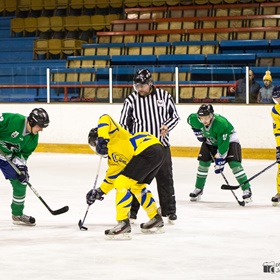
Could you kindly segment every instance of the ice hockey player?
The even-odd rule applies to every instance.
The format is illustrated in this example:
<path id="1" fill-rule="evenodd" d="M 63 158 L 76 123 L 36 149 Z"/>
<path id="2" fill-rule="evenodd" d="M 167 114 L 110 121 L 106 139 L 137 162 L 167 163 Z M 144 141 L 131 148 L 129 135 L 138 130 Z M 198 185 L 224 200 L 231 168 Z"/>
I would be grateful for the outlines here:
<path id="1" fill-rule="evenodd" d="M 109 115 L 105 114 L 100 117 L 98 123 L 98 127 L 91 129 L 88 139 L 89 145 L 96 150 L 97 154 L 104 156 L 108 155 L 108 169 L 104 180 L 99 188 L 89 191 L 86 196 L 87 202 L 90 206 L 96 200 L 102 200 L 104 195 L 114 188 L 116 189 L 116 215 L 117 225 L 111 229 L 105 230 L 106 237 L 110 239 L 131 239 L 131 227 L 129 219 L 129 215 L 132 199 L 131 193 L 134 194 L 150 219 L 149 221 L 140 225 L 141 231 L 145 233 L 151 232 L 164 233 L 164 223 L 162 218 L 158 211 L 155 201 L 151 192 L 146 189 L 146 184 L 150 184 L 164 161 L 164 150 L 163 146 L 155 136 L 145 132 L 131 134 L 123 128 L 114 120 Z"/>
<path id="2" fill-rule="evenodd" d="M 212 162 L 211 154 L 213 155 L 215 162 L 215 173 L 218 174 L 223 172 L 225 164 L 228 163 L 233 173 L 239 184 L 241 184 L 248 179 L 247 177 L 241 163 L 242 160 L 241 155 L 241 146 L 234 128 L 232 124 L 224 117 L 218 114 L 214 114 L 214 110 L 212 104 L 202 104 L 199 108 L 197 113 L 190 114 L 187 120 L 198 140 L 202 142 L 198 158 L 199 163 L 195 187 L 194 191 L 190 193 L 190 200 L 195 201 L 200 200 L 202 195 L 208 173 L 209 168 Z M 247 203 L 252 202 L 252 194 L 249 183 L 247 183 L 242 186 L 243 194 L 243 200 Z"/>
<path id="3" fill-rule="evenodd" d="M 13 189 L 13 197 L 11 205 L 12 213 L 12 220 L 14 224 L 19 225 L 35 226 L 36 225 L 34 217 L 23 214 L 24 205 L 26 193 L 26 184 L 29 180 L 29 177 L 27 164 L 27 160 L 36 148 L 38 144 L 39 132 L 41 131 L 49 125 L 49 117 L 46 111 L 41 108 L 36 108 L 31 111 L 28 117 L 26 117 L 20 114 L 12 113 L 0 113 L 0 147 L 2 155 L 0 155 L 0 168 L 5 178 L 9 180 Z M 5 157 L 6 157 L 21 171 L 21 175 L 17 174 Z"/>
<path id="4" fill-rule="evenodd" d="M 276 160 L 278 163 L 278 169 L 276 179 L 276 188 L 277 192 L 275 196 L 272 197 L 272 204 L 273 206 L 277 206 L 279 204 L 280 200 L 280 136 L 279 132 L 280 128 L 280 86 L 275 86 L 272 93 L 272 96 L 276 104 L 272 107 L 271 115 L 273 119 L 273 131 L 275 138 L 277 147 L 276 148 Z"/>

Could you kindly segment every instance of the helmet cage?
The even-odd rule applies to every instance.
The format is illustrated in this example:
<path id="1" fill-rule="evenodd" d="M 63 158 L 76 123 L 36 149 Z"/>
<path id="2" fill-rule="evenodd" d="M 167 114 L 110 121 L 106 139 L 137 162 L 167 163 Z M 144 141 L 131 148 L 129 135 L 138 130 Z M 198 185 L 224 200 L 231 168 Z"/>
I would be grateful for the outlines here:
<path id="1" fill-rule="evenodd" d="M 95 150 L 95 148 L 97 144 L 98 132 L 96 131 L 98 131 L 97 127 L 92 129 L 91 129 L 88 136 L 88 144 L 89 144 L 91 148 Z"/>
<path id="2" fill-rule="evenodd" d="M 275 98 L 280 98 L 280 86 L 275 86 L 273 89 L 272 93 L 272 97 Z"/>

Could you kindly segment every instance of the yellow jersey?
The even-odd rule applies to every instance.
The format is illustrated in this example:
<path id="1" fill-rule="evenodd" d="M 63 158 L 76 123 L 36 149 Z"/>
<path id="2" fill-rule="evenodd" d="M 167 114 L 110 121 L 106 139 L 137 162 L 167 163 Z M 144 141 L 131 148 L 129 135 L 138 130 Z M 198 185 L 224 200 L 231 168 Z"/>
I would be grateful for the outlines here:
<path id="1" fill-rule="evenodd" d="M 107 147 L 108 147 L 108 168 L 106 172 L 106 176 L 103 182 L 100 187 L 102 191 L 106 194 L 112 189 L 114 188 L 113 183 L 114 181 L 129 162 L 133 156 L 136 156 L 149 147 L 153 145 L 158 144 L 162 145 L 158 138 L 151 134 L 147 132 L 142 132 L 131 134 L 117 123 L 116 121 L 106 114 L 100 117 L 98 123 L 98 137 L 102 137 L 109 140 Z"/>

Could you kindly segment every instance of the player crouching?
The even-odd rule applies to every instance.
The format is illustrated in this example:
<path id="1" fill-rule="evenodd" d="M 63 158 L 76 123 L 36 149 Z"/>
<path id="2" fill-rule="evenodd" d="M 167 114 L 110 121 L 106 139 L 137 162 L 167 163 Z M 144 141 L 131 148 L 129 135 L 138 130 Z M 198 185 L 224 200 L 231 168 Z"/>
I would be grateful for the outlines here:
<path id="1" fill-rule="evenodd" d="M 146 185 L 151 183 L 162 164 L 164 159 L 164 150 L 163 146 L 155 136 L 145 132 L 131 134 L 123 128 L 114 120 L 108 115 L 104 115 L 99 118 L 98 127 L 91 130 L 89 134 L 88 141 L 89 145 L 101 156 L 108 156 L 108 168 L 106 172 L 106 176 L 99 188 L 89 191 L 86 196 L 87 202 L 90 206 L 96 200 L 103 200 L 103 195 L 107 193 L 114 188 L 116 189 L 116 215 L 117 225 L 110 229 L 105 230 L 105 236 L 110 239 L 131 239 L 131 227 L 129 219 L 129 214 L 131 206 L 133 193 L 147 214 L 150 219 L 149 221 L 140 225 L 142 233 L 164 233 L 164 223 L 162 218 L 158 211 L 155 201 L 151 192 L 146 189 Z"/>

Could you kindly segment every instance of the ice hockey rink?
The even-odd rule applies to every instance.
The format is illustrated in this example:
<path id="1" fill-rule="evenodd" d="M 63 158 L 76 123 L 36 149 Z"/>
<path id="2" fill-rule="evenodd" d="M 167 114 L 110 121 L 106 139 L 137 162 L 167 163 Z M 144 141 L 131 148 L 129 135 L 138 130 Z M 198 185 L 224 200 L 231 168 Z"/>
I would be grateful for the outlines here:
<path id="1" fill-rule="evenodd" d="M 280 273 L 279 235 L 280 229 L 279 217 L 280 207 L 272 207 L 270 200 L 276 192 L 275 185 L 276 165 L 251 181 L 253 194 L 253 203 L 244 207 L 238 205 L 231 191 L 220 190 L 220 186 L 224 183 L 222 176 L 215 174 L 211 166 L 203 197 L 200 202 L 189 202 L 189 194 L 194 188 L 197 166 L 197 158 L 173 158 L 173 164 L 177 203 L 177 211 L 178 219 L 175 225 L 165 224 L 165 234 L 142 234 L 139 224 L 148 220 L 144 210 L 140 210 L 137 221 L 132 227 L 132 240 L 105 240 L 104 231 L 116 225 L 114 204 L 115 190 L 111 191 L 102 202 L 98 201 L 91 206 L 84 224 L 89 231 L 81 231 L 78 226 L 78 221 L 84 218 L 87 207 L 85 195 L 94 185 L 99 159 L 97 155 L 34 153 L 29 160 L 30 182 L 51 208 L 55 210 L 67 205 L 71 209 L 66 213 L 54 217 L 28 187 L 25 213 L 36 217 L 36 227 L 16 226 L 11 223 L 10 207 L 12 190 L 10 184 L 0 176 L 0 271 L 1 279 L 57 280 L 100 279 L 132 280 L 155 279 L 186 279 L 190 280 L 203 279 L 237 279 L 242 280 L 279 279 Z M 272 163 L 272 160 L 244 160 L 243 165 L 249 178 Z M 106 159 L 103 159 L 97 185 L 102 181 L 107 167 Z M 227 165 L 224 174 L 232 185 L 238 185 Z M 158 202 L 155 182 L 148 187 Z M 235 193 L 242 200 L 242 192 L 239 188 Z"/>

